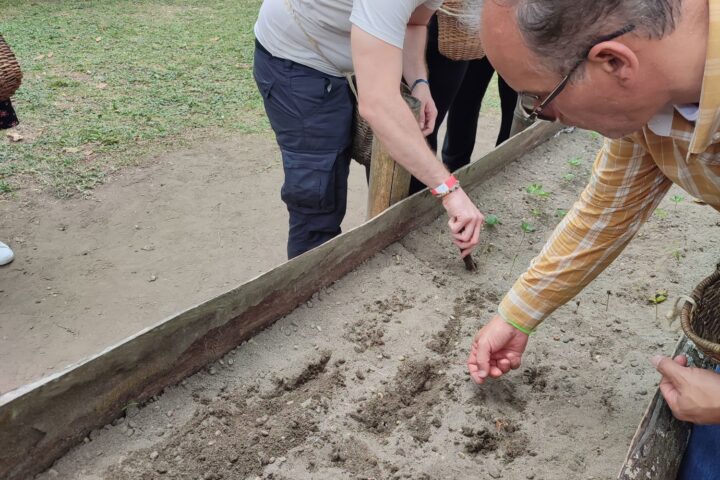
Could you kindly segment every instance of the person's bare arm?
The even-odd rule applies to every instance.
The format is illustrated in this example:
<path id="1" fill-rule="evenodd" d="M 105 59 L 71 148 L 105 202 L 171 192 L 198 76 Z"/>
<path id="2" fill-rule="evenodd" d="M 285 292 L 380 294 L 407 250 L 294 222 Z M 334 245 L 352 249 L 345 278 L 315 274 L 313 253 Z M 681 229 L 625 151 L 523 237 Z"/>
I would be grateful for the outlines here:
<path id="1" fill-rule="evenodd" d="M 425 54 L 427 45 L 427 25 L 434 12 L 424 6 L 420 6 L 415 11 L 408 22 L 403 49 L 403 76 L 410 87 L 419 79 L 428 79 L 428 74 Z M 425 83 L 420 83 L 413 88 L 412 95 L 419 99 L 422 105 L 420 113 L 420 127 L 424 135 L 429 135 L 434 129 L 437 116 L 437 109 L 431 95 L 429 85 Z"/>
<path id="2" fill-rule="evenodd" d="M 403 58 L 402 50 L 371 35 L 356 26 L 352 26 L 352 42 L 353 62 L 357 78 L 360 113 L 370 124 L 375 134 L 396 161 L 427 186 L 435 187 L 446 181 L 450 175 L 448 171 L 429 148 L 412 113 L 400 94 L 399 87 L 401 81 Z M 456 245 L 462 250 L 462 256 L 469 254 L 478 243 L 484 217 L 463 190 L 459 189 L 443 198 L 443 203 L 450 217 L 449 225 Z"/>

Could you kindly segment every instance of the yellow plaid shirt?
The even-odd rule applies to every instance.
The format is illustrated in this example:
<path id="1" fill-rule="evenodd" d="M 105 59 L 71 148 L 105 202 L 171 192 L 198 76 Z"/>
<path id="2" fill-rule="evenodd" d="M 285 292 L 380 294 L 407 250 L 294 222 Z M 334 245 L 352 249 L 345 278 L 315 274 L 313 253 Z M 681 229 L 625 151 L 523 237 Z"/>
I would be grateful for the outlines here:
<path id="1" fill-rule="evenodd" d="M 675 110 L 670 136 L 658 136 L 646 126 L 640 131 L 621 140 L 606 140 L 595 162 L 590 182 L 572 209 L 558 226 L 539 255 L 503 299 L 499 307 L 500 316 L 523 329 L 532 330 L 556 309 L 574 297 L 615 259 L 654 211 L 673 183 L 720 211 L 720 0 L 711 0 L 708 48 L 697 121 L 692 123 Z"/>

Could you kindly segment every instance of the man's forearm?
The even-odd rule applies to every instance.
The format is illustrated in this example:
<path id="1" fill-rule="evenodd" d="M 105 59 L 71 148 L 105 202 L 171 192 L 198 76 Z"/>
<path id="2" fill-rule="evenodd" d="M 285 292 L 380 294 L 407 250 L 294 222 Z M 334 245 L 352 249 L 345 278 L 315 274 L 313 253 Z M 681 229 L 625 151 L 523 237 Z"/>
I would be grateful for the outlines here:
<path id="1" fill-rule="evenodd" d="M 366 94 L 366 103 L 361 103 L 361 113 L 371 125 L 374 133 L 387 149 L 392 158 L 423 183 L 432 188 L 447 180 L 450 174 L 446 167 L 439 161 L 428 146 L 411 111 L 398 92 L 391 95 L 384 96 L 376 93 Z"/>
<path id="2" fill-rule="evenodd" d="M 521 276 L 501 302 L 499 312 L 506 320 L 526 330 L 533 330 L 552 312 L 575 296 L 616 258 L 651 214 L 672 184 L 659 169 L 649 155 L 645 154 L 641 147 L 631 145 L 627 140 L 606 143 L 599 155 L 590 183 L 572 209 L 558 226 L 541 253 L 532 263 L 530 268 Z M 620 155 L 621 152 L 632 152 L 630 156 Z"/>
<path id="3" fill-rule="evenodd" d="M 408 84 L 411 85 L 418 79 L 427 79 L 428 75 L 425 55 L 427 40 L 427 27 L 424 25 L 408 25 L 405 38 L 403 52 L 403 76 Z"/>

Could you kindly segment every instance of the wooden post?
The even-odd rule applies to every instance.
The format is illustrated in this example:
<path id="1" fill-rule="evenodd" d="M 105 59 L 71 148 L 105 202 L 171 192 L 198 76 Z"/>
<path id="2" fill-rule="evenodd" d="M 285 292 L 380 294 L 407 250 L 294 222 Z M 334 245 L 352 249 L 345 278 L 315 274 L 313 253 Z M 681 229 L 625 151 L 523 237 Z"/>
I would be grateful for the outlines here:
<path id="1" fill-rule="evenodd" d="M 387 150 L 374 135 L 372 148 L 369 183 L 367 218 L 371 219 L 378 215 L 391 206 L 408 196 L 411 179 L 411 174 L 393 160 Z M 416 119 L 419 118 L 421 103 L 416 98 L 409 96 L 404 96 Z"/>

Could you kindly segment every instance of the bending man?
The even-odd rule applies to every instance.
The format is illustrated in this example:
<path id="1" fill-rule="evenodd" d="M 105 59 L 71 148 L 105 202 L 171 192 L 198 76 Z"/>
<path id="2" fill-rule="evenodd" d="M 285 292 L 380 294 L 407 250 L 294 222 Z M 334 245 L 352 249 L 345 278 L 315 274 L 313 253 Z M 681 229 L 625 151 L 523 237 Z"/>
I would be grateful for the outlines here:
<path id="1" fill-rule="evenodd" d="M 720 72 L 716 67 L 720 59 L 720 0 L 617 0 L 601 2 L 594 0 L 520 0 L 499 2 L 488 0 L 483 9 L 483 45 L 493 66 L 520 95 L 528 116 L 560 121 L 599 132 L 608 137 L 597 158 L 589 184 L 541 252 L 500 303 L 498 313 L 475 336 L 467 366 L 477 384 L 498 377 L 519 366 L 530 333 L 557 308 L 575 296 L 619 255 L 674 183 L 720 211 Z M 663 376 L 661 390 L 677 418 L 701 424 L 720 423 L 720 376 L 709 371 L 687 368 L 684 359 L 655 358 L 654 363 Z"/>
<path id="2" fill-rule="evenodd" d="M 255 28 L 256 44 L 254 75 L 282 154 L 285 178 L 281 193 L 290 215 L 288 258 L 295 257 L 338 235 L 346 209 L 349 156 L 354 99 L 344 74 L 354 70 L 357 79 L 360 111 L 394 159 L 421 181 L 435 190 L 447 211 L 453 240 L 465 257 L 478 244 L 483 216 L 427 145 L 424 136 L 432 132 L 437 112 L 430 94 L 424 57 L 428 22 L 443 0 L 264 0 Z M 400 94 L 399 85 L 403 77 L 422 104 L 420 127 Z"/>

